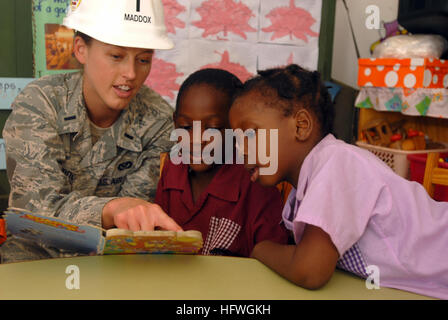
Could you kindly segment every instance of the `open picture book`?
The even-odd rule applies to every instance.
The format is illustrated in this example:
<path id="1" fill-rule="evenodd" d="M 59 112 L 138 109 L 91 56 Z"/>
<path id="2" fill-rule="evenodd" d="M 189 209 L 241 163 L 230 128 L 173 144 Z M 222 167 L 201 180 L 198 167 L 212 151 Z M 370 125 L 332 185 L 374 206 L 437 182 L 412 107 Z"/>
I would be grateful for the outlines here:
<path id="1" fill-rule="evenodd" d="M 76 224 L 52 217 L 37 214 L 15 208 L 9 208 L 3 214 L 6 224 L 6 229 L 15 236 L 32 240 L 46 246 L 79 253 L 104 255 L 109 254 L 143 254 L 147 253 L 196 254 L 202 249 L 203 241 L 201 232 L 194 230 L 176 232 L 160 230 L 150 231 L 133 231 L 121 229 L 111 229 L 107 230 L 93 226 Z"/>

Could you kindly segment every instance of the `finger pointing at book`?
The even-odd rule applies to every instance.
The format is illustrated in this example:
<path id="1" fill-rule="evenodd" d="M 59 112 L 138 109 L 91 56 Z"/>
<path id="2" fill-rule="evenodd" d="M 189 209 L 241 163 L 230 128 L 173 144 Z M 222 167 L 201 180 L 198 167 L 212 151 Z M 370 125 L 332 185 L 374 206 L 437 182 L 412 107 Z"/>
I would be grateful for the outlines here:
<path id="1" fill-rule="evenodd" d="M 167 230 L 178 231 L 182 231 L 182 228 L 157 205 L 137 198 L 119 198 L 110 201 L 103 208 L 102 220 L 103 228 L 108 229 L 113 227 L 135 231 L 143 230 L 148 231 L 153 230 L 157 227 Z"/>

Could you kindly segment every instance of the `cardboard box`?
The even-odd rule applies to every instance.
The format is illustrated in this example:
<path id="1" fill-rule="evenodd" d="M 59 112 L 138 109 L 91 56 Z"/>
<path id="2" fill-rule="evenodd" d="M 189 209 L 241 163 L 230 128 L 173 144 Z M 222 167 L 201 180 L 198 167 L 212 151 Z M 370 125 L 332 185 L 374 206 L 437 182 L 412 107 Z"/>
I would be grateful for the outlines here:
<path id="1" fill-rule="evenodd" d="M 448 87 L 448 60 L 420 58 L 397 59 L 389 58 L 365 58 L 358 60 L 359 69 L 358 74 L 358 85 L 361 87 L 387 87 L 391 88 L 395 87 L 408 88 L 444 88 Z"/>

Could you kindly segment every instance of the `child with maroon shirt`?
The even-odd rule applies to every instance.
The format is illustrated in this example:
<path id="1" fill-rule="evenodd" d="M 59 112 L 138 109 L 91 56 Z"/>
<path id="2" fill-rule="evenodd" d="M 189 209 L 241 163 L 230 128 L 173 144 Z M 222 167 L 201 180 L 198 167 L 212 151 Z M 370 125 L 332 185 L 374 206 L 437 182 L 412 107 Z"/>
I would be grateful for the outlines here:
<path id="1" fill-rule="evenodd" d="M 167 158 L 158 185 L 155 202 L 185 230 L 201 230 L 204 240 L 202 255 L 228 255 L 248 257 L 256 243 L 265 240 L 286 244 L 288 237 L 287 231 L 281 223 L 282 200 L 279 191 L 274 187 L 267 188 L 250 181 L 250 176 L 242 164 L 209 164 L 193 161 L 189 164 L 181 163 L 177 165 Z M 193 121 L 201 121 L 201 136 L 206 129 L 219 130 L 224 138 L 224 130 L 230 128 L 228 114 L 234 92 L 243 85 L 232 73 L 218 69 L 204 69 L 194 73 L 187 78 L 180 88 L 173 117 L 176 128 L 187 130 L 192 140 Z M 200 148 L 201 152 L 210 142 L 202 142 Z M 190 154 L 190 159 L 194 159 L 194 154 Z"/>

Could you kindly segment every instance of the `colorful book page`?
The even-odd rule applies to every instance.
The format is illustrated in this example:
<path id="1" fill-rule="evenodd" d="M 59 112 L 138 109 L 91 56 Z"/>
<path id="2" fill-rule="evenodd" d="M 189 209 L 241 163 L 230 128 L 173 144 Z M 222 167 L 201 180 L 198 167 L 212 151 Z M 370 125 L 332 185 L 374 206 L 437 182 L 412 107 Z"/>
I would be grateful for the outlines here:
<path id="1" fill-rule="evenodd" d="M 52 217 L 33 213 L 20 209 L 10 208 L 4 213 L 7 229 L 15 236 L 28 239 L 44 245 L 48 247 L 52 247 L 69 251 L 87 254 L 95 253 L 96 254 L 102 254 L 104 244 L 103 229 L 92 226 L 76 224 Z"/>

